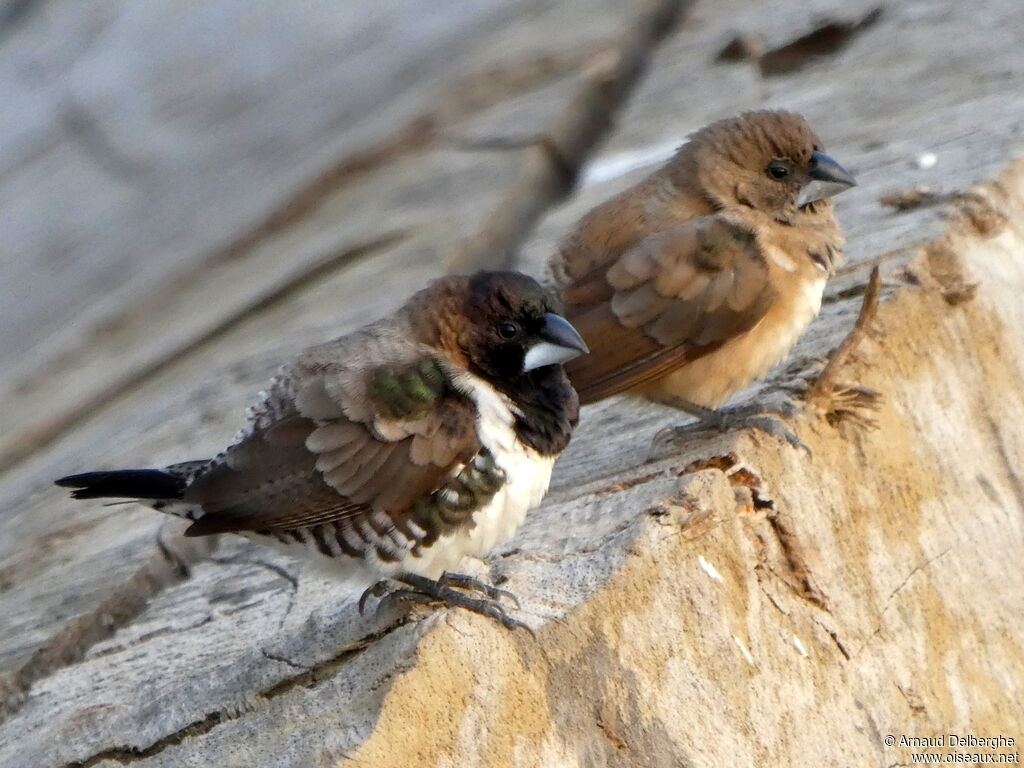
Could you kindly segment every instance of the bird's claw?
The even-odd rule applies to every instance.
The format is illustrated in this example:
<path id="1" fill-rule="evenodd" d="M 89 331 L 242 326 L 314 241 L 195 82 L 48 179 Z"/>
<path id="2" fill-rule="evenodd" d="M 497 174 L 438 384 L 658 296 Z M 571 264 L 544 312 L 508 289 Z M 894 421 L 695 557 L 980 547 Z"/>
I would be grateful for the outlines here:
<path id="1" fill-rule="evenodd" d="M 498 602 L 502 599 L 506 599 L 513 603 L 516 609 L 522 608 L 518 598 L 512 592 L 493 586 L 471 576 L 445 571 L 437 582 L 441 585 L 447 587 L 453 587 L 462 590 L 481 593 L 494 602 Z"/>
<path id="2" fill-rule="evenodd" d="M 361 595 L 358 602 L 358 610 L 361 616 L 364 612 L 366 601 L 371 597 L 381 597 L 387 594 L 389 583 L 387 580 L 379 580 L 364 591 Z"/>
<path id="3" fill-rule="evenodd" d="M 513 594 L 465 575 L 446 573 L 437 580 L 411 575 L 397 577 L 409 588 L 400 588 L 386 594 L 378 604 L 377 612 L 397 602 L 415 603 L 421 605 L 440 604 L 450 607 L 459 608 L 491 618 L 510 630 L 521 628 L 534 635 L 532 628 L 509 615 L 499 601 L 503 598 L 509 600 L 519 607 L 519 601 Z M 380 596 L 386 591 L 387 581 L 377 583 L 364 592 L 360 600 L 360 612 L 369 595 Z M 459 589 L 480 593 L 485 597 L 472 597 Z"/>
<path id="4" fill-rule="evenodd" d="M 861 428 L 870 430 L 878 427 L 877 413 L 881 408 L 883 397 L 878 391 L 861 385 L 835 384 L 824 391 L 818 392 L 816 397 L 807 404 L 812 410 L 822 416 L 833 426 L 849 423 Z"/>
<path id="5" fill-rule="evenodd" d="M 813 450 L 792 431 L 777 417 L 765 414 L 747 417 L 742 425 L 755 428 L 786 441 L 794 448 L 804 451 L 808 457 L 813 457 Z"/>
<path id="6" fill-rule="evenodd" d="M 724 432 L 732 429 L 753 428 L 784 440 L 795 448 L 805 451 L 809 457 L 813 455 L 811 448 L 785 425 L 780 417 L 794 417 L 802 411 L 800 404 L 788 397 L 771 405 L 770 410 L 774 413 L 766 413 L 762 404 L 758 403 L 733 408 L 702 411 L 695 423 L 664 429 L 655 436 L 654 443 L 656 447 L 665 446 L 682 442 L 690 438 L 694 432 L 709 430 Z"/>
<path id="7" fill-rule="evenodd" d="M 798 416 L 802 411 L 802 406 L 792 398 L 784 397 L 777 402 L 771 409 L 772 412 L 782 416 L 790 418 Z"/>

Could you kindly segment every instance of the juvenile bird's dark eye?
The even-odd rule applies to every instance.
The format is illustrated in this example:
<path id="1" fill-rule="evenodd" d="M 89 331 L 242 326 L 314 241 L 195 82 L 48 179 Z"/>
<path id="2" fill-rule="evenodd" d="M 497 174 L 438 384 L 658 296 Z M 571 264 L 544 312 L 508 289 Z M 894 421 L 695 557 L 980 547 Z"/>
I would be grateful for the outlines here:
<path id="1" fill-rule="evenodd" d="M 503 339 L 510 340 L 519 335 L 520 329 L 516 322 L 509 320 L 505 320 L 498 323 L 497 328 L 499 334 Z"/>
<path id="2" fill-rule="evenodd" d="M 787 177 L 789 173 L 788 167 L 784 163 L 773 162 L 768 165 L 766 171 L 769 176 L 770 177 L 775 180 L 781 180 Z"/>

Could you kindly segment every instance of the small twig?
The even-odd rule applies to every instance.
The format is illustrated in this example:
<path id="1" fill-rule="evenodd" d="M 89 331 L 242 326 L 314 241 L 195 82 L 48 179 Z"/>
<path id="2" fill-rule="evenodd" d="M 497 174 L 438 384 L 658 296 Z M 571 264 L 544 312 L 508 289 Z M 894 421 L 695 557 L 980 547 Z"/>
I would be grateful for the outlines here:
<path id="1" fill-rule="evenodd" d="M 817 378 L 808 388 L 805 394 L 805 399 L 809 404 L 830 399 L 835 386 L 835 381 L 838 371 L 858 344 L 865 333 L 868 325 L 873 319 L 877 311 L 881 287 L 880 267 L 876 264 L 871 273 L 860 312 L 852 330 L 833 352 L 823 370 Z"/>

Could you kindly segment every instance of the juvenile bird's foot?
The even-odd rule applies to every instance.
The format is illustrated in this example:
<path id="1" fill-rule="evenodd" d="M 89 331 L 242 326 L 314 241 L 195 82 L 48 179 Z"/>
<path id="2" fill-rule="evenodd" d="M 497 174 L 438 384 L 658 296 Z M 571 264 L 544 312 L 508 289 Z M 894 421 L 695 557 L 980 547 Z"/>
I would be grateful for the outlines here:
<path id="1" fill-rule="evenodd" d="M 494 587 L 470 576 L 445 572 L 438 581 L 413 574 L 403 574 L 395 579 L 411 588 L 400 588 L 387 594 L 388 581 L 378 582 L 365 591 L 358 602 L 361 613 L 369 596 L 379 597 L 386 594 L 378 606 L 378 610 L 394 602 L 404 602 L 428 605 L 439 603 L 449 607 L 461 608 L 491 618 L 510 630 L 521 628 L 533 634 L 533 630 L 526 624 L 510 616 L 500 603 L 501 598 L 509 600 L 519 607 L 519 601 L 511 592 Z M 484 597 L 473 597 L 466 593 L 479 593 Z"/>
<path id="2" fill-rule="evenodd" d="M 814 398 L 808 401 L 809 407 L 821 415 L 833 426 L 839 426 L 843 424 L 850 424 L 863 429 L 874 429 L 878 427 L 878 422 L 875 414 L 880 410 L 883 398 L 880 392 L 861 385 L 838 383 L 829 386 L 828 389 L 817 391 Z"/>
<path id="3" fill-rule="evenodd" d="M 808 445 L 787 427 L 780 417 L 793 417 L 801 412 L 801 406 L 793 400 L 787 397 L 768 406 L 760 401 L 740 406 L 715 410 L 689 404 L 684 409 L 697 417 L 698 422 L 662 430 L 655 438 L 655 444 L 660 447 L 674 445 L 690 439 L 694 433 L 706 430 L 727 431 L 734 429 L 754 428 L 784 440 L 794 447 L 803 450 L 810 456 L 812 452 Z"/>

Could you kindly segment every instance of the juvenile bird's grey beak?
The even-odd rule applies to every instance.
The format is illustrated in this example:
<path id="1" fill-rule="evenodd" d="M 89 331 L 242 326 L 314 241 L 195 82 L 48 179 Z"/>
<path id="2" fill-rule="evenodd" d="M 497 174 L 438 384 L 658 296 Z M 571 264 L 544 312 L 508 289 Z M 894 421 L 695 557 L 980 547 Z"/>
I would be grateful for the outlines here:
<path id="1" fill-rule="evenodd" d="M 837 162 L 829 156 L 823 153 L 815 151 L 812 155 L 809 171 L 812 180 L 801 189 L 797 201 L 799 207 L 833 196 L 857 184 L 855 178 Z"/>
<path id="2" fill-rule="evenodd" d="M 548 313 L 543 316 L 543 324 L 538 334 L 540 340 L 531 346 L 525 354 L 523 368 L 524 373 L 544 366 L 563 363 L 589 351 L 582 337 L 569 322 L 557 314 Z"/>

